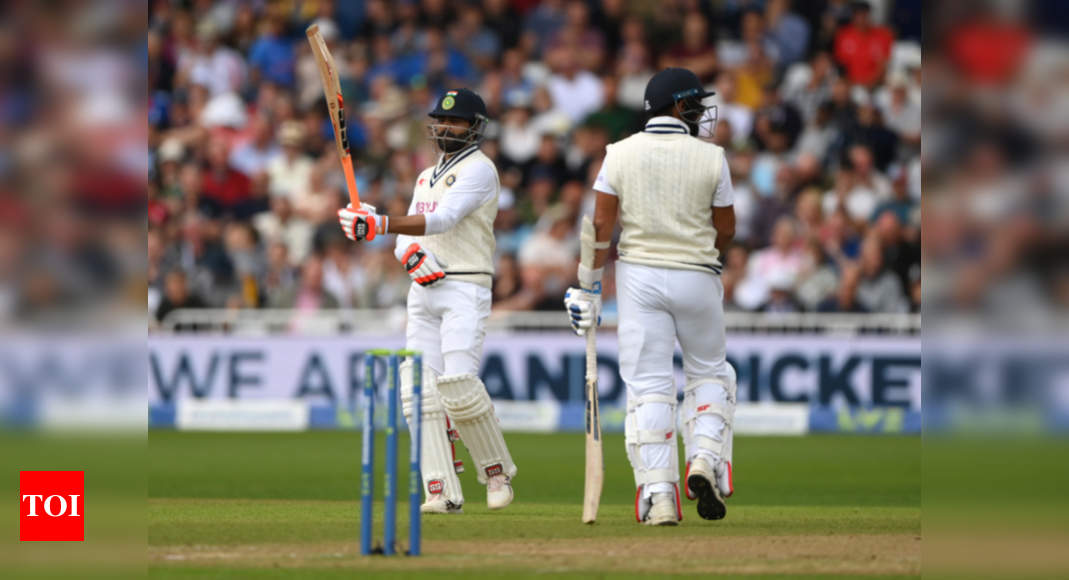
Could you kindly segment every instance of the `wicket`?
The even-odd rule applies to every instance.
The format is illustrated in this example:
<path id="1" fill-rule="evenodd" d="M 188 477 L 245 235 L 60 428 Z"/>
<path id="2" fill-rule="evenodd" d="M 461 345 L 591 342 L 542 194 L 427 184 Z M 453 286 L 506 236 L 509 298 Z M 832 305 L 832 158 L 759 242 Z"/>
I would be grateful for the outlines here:
<path id="1" fill-rule="evenodd" d="M 412 403 L 414 411 L 409 427 L 410 435 L 409 511 L 409 548 L 407 555 L 415 556 L 420 554 L 420 509 L 422 486 L 420 467 L 422 416 L 422 355 L 419 351 L 376 349 L 365 353 L 364 396 L 365 405 L 362 428 L 361 517 L 361 555 L 375 554 L 394 555 L 396 551 L 397 468 L 398 440 L 399 360 L 408 356 L 412 361 L 413 398 Z M 384 480 L 384 526 L 382 547 L 373 549 L 373 501 L 375 433 L 374 411 L 375 385 L 374 371 L 375 360 L 384 358 L 387 362 L 386 375 L 387 408 L 385 473 Z"/>

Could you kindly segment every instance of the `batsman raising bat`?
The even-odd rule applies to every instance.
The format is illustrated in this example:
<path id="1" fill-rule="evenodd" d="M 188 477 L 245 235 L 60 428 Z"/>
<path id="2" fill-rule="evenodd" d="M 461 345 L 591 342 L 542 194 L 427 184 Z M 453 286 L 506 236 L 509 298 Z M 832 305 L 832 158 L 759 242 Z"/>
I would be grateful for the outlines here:
<path id="1" fill-rule="evenodd" d="M 686 69 L 670 68 L 655 74 L 645 89 L 645 108 L 649 118 L 644 130 L 609 146 L 593 187 L 597 192 L 594 222 L 596 250 L 592 267 L 580 263 L 578 276 L 580 288 L 569 288 L 564 300 L 578 334 L 591 333 L 600 320 L 602 272 L 618 216 L 622 226 L 616 270 L 620 374 L 627 386 L 626 447 L 637 485 L 635 505 L 637 521 L 651 525 L 676 525 L 682 518 L 676 431 L 677 396 L 672 359 L 677 339 L 682 349 L 684 370 L 683 437 L 688 467 L 686 481 L 688 499 L 698 499 L 697 512 L 704 519 L 722 519 L 727 511 L 724 498 L 731 495 L 732 429 L 736 397 L 736 375 L 726 358 L 720 256 L 734 235 L 733 191 L 723 148 L 696 138 L 705 119 L 716 121 L 702 101 L 709 96 L 694 73 Z"/>
<path id="2" fill-rule="evenodd" d="M 517 472 L 502 434 L 490 398 L 478 375 L 485 331 L 485 320 L 490 315 L 494 249 L 493 223 L 497 213 L 499 181 L 494 163 L 477 148 L 488 120 L 484 101 L 469 89 L 450 90 L 440 97 L 430 114 L 429 135 L 441 153 L 437 164 L 424 170 L 417 179 L 407 216 L 377 216 L 375 207 L 365 204 L 338 210 L 339 221 L 347 237 L 357 242 L 390 233 L 398 234 L 395 255 L 412 278 L 407 304 L 406 348 L 424 353 L 422 467 L 425 501 L 420 510 L 424 513 L 461 513 L 464 500 L 452 447 L 451 420 L 476 464 L 478 481 L 487 485 L 487 504 L 490 509 L 504 509 L 514 499 L 510 480 Z M 413 416 L 410 360 L 404 362 L 400 373 L 402 405 L 406 420 Z"/>

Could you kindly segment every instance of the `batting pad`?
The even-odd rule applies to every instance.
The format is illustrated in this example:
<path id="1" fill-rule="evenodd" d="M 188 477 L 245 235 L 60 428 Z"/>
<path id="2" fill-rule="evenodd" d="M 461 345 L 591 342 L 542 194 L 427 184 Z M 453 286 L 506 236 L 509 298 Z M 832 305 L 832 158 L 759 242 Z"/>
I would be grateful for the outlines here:
<path id="1" fill-rule="evenodd" d="M 488 476 L 503 474 L 511 478 L 518 472 L 506 445 L 489 396 L 481 380 L 474 374 L 445 375 L 438 379 L 438 387 L 443 405 L 451 418 L 476 465 L 478 481 L 483 484 L 487 483 Z"/>
<path id="2" fill-rule="evenodd" d="M 434 494 L 441 494 L 445 499 L 461 506 L 464 501 L 461 484 L 454 468 L 451 444 L 448 433 L 446 413 L 436 386 L 436 373 L 424 364 L 423 374 L 424 380 L 422 392 L 421 472 L 424 489 L 424 501 L 428 500 Z M 402 411 L 410 426 L 413 414 L 412 387 L 412 359 L 401 362 L 400 368 Z"/>
<path id="3" fill-rule="evenodd" d="M 706 454 L 714 466 L 719 460 L 732 461 L 733 423 L 736 404 L 736 384 L 725 376 L 690 381 L 684 388 L 683 412 L 685 453 L 688 461 L 700 454 Z"/>

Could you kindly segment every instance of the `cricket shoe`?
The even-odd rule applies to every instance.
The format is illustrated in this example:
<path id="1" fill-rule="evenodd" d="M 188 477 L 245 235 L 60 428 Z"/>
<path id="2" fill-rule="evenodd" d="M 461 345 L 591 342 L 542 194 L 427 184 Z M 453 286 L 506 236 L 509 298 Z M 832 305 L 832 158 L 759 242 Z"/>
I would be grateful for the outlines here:
<path id="1" fill-rule="evenodd" d="M 725 495 L 729 495 L 733 490 L 731 486 L 731 470 L 730 463 L 722 462 L 725 467 L 719 470 L 715 470 L 704 457 L 698 456 L 690 462 L 686 482 L 689 497 L 691 493 L 696 497 L 698 502 L 697 509 L 699 516 L 708 520 L 716 520 L 723 519 L 726 514 Z M 726 483 L 728 493 L 724 494 L 720 483 Z M 727 478 L 718 477 L 717 471 L 725 472 Z"/>
<path id="2" fill-rule="evenodd" d="M 644 486 L 639 486 L 636 492 L 636 522 L 654 526 L 676 526 L 682 519 L 682 513 L 679 499 L 678 486 L 675 486 L 674 492 L 652 493 L 649 498 L 643 498 L 643 492 Z"/>
<path id="3" fill-rule="evenodd" d="M 501 509 L 509 505 L 512 501 L 514 496 L 509 477 L 503 474 L 499 474 L 489 477 L 487 484 L 487 505 L 489 509 L 494 510 Z"/>
<path id="4" fill-rule="evenodd" d="M 422 504 L 420 508 L 420 512 L 426 514 L 463 514 L 462 503 L 456 503 L 447 499 L 442 494 L 438 493 L 436 494 L 431 494 L 427 501 Z"/>

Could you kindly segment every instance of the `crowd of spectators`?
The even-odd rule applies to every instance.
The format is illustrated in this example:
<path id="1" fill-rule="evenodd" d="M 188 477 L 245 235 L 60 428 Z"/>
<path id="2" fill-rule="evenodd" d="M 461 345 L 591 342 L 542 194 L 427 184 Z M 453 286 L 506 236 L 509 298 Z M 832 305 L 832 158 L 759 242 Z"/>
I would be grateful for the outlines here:
<path id="1" fill-rule="evenodd" d="M 409 279 L 392 255 L 392 238 L 357 244 L 345 239 L 334 212 L 348 200 L 316 67 L 303 32 L 316 22 L 335 57 L 349 116 L 348 124 L 361 198 L 389 214 L 406 213 L 416 175 L 437 158 L 425 135 L 426 113 L 443 89 L 467 85 L 483 96 L 493 120 L 482 148 L 497 163 L 502 185 L 495 231 L 497 241 L 494 309 L 559 310 L 564 289 L 574 282 L 580 216 L 593 210 L 592 182 L 608 144 L 642 128 L 641 105 L 646 80 L 664 66 L 688 67 L 717 92 L 718 121 L 711 139 L 726 149 L 735 190 L 736 244 L 722 257 L 727 310 L 778 312 L 910 312 L 920 308 L 920 1 L 663 0 L 656 2 L 617 0 L 367 0 L 348 2 L 160 2 L 150 3 L 148 40 L 150 178 L 148 240 L 150 307 L 158 319 L 176 308 L 389 308 L 404 305 Z M 615 305 L 610 265 L 605 290 L 606 311 Z"/>

